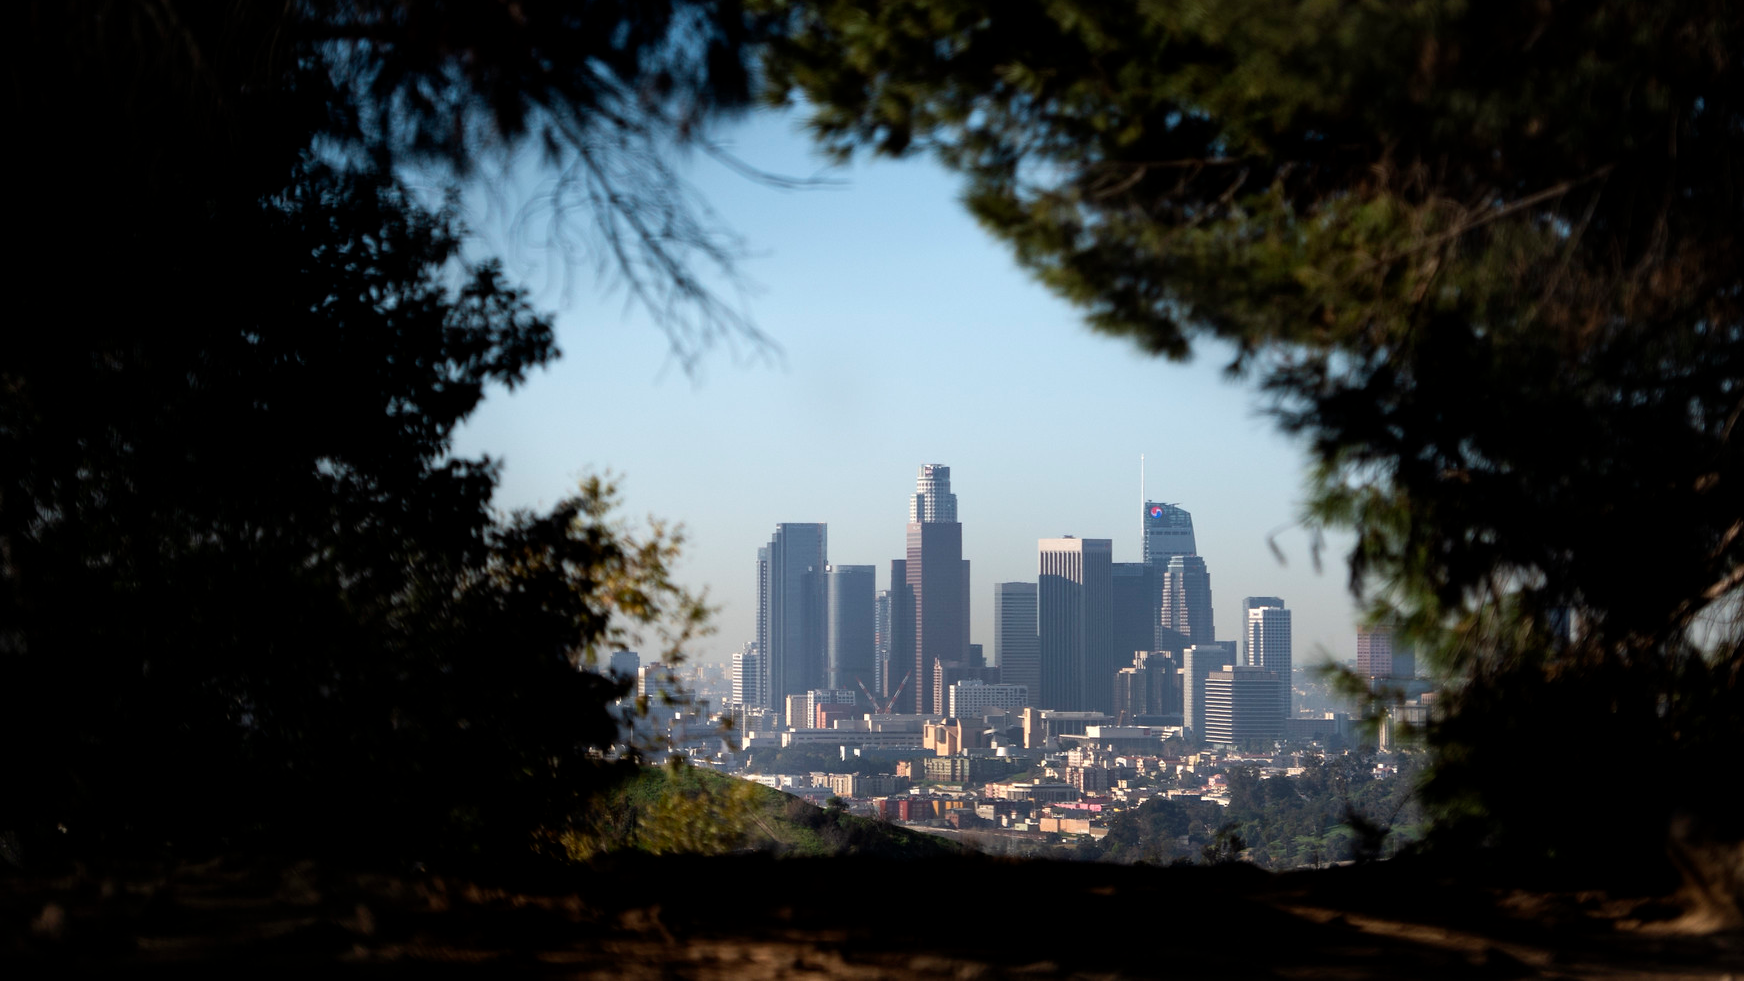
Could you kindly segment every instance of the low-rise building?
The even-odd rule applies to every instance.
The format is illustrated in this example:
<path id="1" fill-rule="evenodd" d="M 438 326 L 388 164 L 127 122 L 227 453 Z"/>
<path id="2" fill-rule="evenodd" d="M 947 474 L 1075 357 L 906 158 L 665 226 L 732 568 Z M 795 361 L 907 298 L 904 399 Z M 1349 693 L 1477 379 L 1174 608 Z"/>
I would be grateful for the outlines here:
<path id="1" fill-rule="evenodd" d="M 1021 781 L 1017 782 L 988 784 L 986 789 L 988 796 L 1013 800 L 1040 803 L 1076 800 L 1081 796 L 1081 792 L 1067 783 Z"/>

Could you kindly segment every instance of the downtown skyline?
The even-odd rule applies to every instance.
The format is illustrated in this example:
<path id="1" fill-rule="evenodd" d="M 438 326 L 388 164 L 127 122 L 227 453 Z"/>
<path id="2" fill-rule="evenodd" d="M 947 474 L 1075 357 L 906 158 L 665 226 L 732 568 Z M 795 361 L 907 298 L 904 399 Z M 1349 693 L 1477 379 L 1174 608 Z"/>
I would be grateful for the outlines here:
<path id="1" fill-rule="evenodd" d="M 955 204 L 956 183 L 928 161 L 855 165 L 839 187 L 785 194 L 700 163 L 691 170 L 700 191 L 757 255 L 744 268 L 756 287 L 746 309 L 779 347 L 778 357 L 759 359 L 744 345 L 713 350 L 693 379 L 671 364 L 662 333 L 619 295 L 599 295 L 587 281 L 563 284 L 561 272 L 535 301 L 557 309 L 563 358 L 513 392 L 492 391 L 456 439 L 456 454 L 488 453 L 502 462 L 499 508 L 548 506 L 573 491 L 580 476 L 608 472 L 619 478 L 625 520 L 640 526 L 648 515 L 685 525 L 688 539 L 675 577 L 717 607 L 716 633 L 687 648 L 696 662 L 724 662 L 756 633 L 755 553 L 780 523 L 826 523 L 831 564 L 875 564 L 878 589 L 888 589 L 889 559 L 905 554 L 904 529 L 918 465 L 934 460 L 950 465 L 972 576 L 970 640 L 992 651 L 994 582 L 1033 580 L 1039 538 L 1110 538 L 1115 563 L 1139 562 L 1140 455 L 1146 459 L 1148 497 L 1192 511 L 1199 552 L 1212 563 L 1216 622 L 1227 640 L 1237 636 L 1245 595 L 1282 595 L 1294 610 L 1297 666 L 1354 656 L 1356 610 L 1346 587 L 1348 537 L 1331 537 L 1316 575 L 1298 519 L 1305 453 L 1256 411 L 1258 394 L 1223 374 L 1227 351 L 1210 344 L 1186 365 L 1146 357 L 1125 341 L 1091 333 L 1074 310 L 1028 278 Z M 804 176 L 819 169 L 789 116 L 759 114 L 723 135 L 747 161 L 768 170 Z M 536 255 L 509 248 L 510 271 L 542 283 Z M 492 203 L 485 201 L 471 220 L 488 241 Z M 1274 532 L 1289 564 L 1280 566 L 1266 539 Z"/>

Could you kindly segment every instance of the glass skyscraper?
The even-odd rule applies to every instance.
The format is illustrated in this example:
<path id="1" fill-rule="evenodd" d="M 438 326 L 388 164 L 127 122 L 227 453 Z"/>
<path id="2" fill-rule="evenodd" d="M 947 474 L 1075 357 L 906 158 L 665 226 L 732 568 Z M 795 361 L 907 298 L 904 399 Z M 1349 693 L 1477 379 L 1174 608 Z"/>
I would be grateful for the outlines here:
<path id="1" fill-rule="evenodd" d="M 827 526 L 822 523 L 779 523 L 769 544 L 758 551 L 759 600 L 757 644 L 766 683 L 762 693 L 766 709 L 783 710 L 786 697 L 822 687 L 824 676 L 826 610 L 824 579 L 827 562 Z"/>
<path id="2" fill-rule="evenodd" d="M 957 496 L 951 491 L 949 466 L 930 463 L 919 468 L 916 493 L 910 499 L 906 555 L 904 571 L 912 606 L 912 638 L 914 651 L 911 703 L 906 693 L 901 700 L 920 715 L 931 711 L 935 701 L 933 686 L 935 661 L 953 665 L 968 661 L 968 574 L 962 555 L 962 527 L 957 518 Z M 893 626 L 893 634 L 900 635 L 903 630 Z M 899 612 L 893 603 L 893 617 Z"/>

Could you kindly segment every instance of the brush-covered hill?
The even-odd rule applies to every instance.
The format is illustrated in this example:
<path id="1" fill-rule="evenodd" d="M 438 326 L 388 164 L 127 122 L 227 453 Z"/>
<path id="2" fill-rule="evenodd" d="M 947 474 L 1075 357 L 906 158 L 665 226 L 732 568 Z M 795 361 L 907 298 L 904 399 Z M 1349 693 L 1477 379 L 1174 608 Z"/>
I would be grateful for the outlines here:
<path id="1" fill-rule="evenodd" d="M 648 767 L 598 800 L 583 824 L 558 836 L 558 843 L 568 858 L 582 860 L 623 852 L 708 855 L 753 852 L 795 857 L 861 856 L 897 859 L 917 859 L 959 854 L 963 849 L 953 842 L 833 808 L 821 808 L 772 788 L 692 766 Z"/>

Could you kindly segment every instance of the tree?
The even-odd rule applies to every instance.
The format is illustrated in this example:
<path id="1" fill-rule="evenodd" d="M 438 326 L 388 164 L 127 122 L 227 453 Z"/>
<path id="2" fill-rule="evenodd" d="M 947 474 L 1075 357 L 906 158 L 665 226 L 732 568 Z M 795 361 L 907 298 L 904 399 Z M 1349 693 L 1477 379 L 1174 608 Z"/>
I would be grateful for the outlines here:
<path id="1" fill-rule="evenodd" d="M 1462 827 L 1499 848 L 1582 863 L 1614 858 L 1618 838 L 1643 844 L 1630 858 L 1655 861 L 1674 810 L 1685 809 L 1744 837 L 1713 783 L 1744 724 L 1743 530 L 1732 485 L 1744 478 L 1734 433 L 1744 405 L 1744 315 L 1739 236 L 1744 140 L 1739 61 L 1744 17 L 1719 2 L 1333 4 L 1272 0 L 1217 3 L 767 0 L 787 25 L 767 60 L 771 97 L 806 100 L 818 140 L 835 154 L 932 152 L 967 178 L 966 205 L 1041 280 L 1085 309 L 1089 323 L 1164 356 L 1186 358 L 1194 341 L 1225 340 L 1235 352 L 1230 371 L 1255 379 L 1282 427 L 1303 437 L 1316 459 L 1308 523 L 1353 528 L 1352 587 L 1391 613 L 1449 677 L 1448 715 L 1431 735 L 1440 761 L 1425 788 L 1447 831 Z M 1557 820 L 1554 840 L 1542 832 L 1549 808 L 1588 808 L 1599 776 L 1577 765 L 1523 773 L 1512 753 L 1627 732 L 1637 762 L 1660 761 L 1675 795 L 1616 794 L 1608 823 Z"/>
<path id="2" fill-rule="evenodd" d="M 618 688 L 574 669 L 631 626 L 665 623 L 680 641 L 698 626 L 699 607 L 665 576 L 675 539 L 659 531 L 642 541 L 608 519 L 609 489 L 596 485 L 545 514 L 498 518 L 489 509 L 496 464 L 452 457 L 450 436 L 491 385 L 513 386 L 556 355 L 549 322 L 491 261 L 467 258 L 456 209 L 408 190 L 408 167 L 451 184 L 530 146 L 564 174 L 556 209 L 594 205 L 569 231 L 590 229 L 631 290 L 661 311 L 682 357 L 738 322 L 699 286 L 692 265 L 732 256 L 665 179 L 655 148 L 691 140 L 708 119 L 746 103 L 745 45 L 757 28 L 731 0 L 453 5 L 327 0 L 274 4 L 85 0 L 25 5 L 14 17 L 9 108 L 27 151 L 11 155 L 17 239 L 30 245 L 9 269 L 14 308 L 0 346 L 0 736 L 19 760 L 0 805 L 0 829 L 21 835 L 27 855 L 202 848 L 243 841 L 376 849 L 379 857 L 525 845 L 608 776 L 591 754 L 616 737 L 602 707 Z"/>

